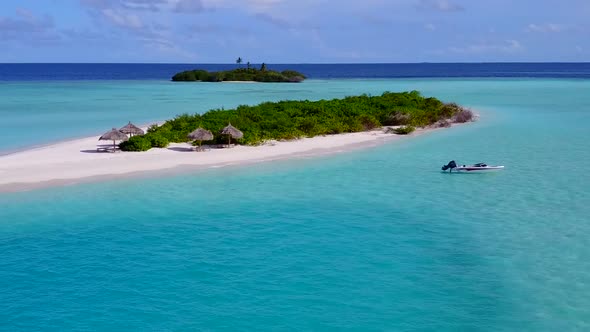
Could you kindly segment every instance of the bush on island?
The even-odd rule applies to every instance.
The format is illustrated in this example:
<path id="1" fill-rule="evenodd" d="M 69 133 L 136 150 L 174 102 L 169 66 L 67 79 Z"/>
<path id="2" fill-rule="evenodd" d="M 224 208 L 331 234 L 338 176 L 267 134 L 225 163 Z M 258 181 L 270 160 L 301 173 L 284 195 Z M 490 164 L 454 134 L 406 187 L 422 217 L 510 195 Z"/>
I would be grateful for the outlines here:
<path id="1" fill-rule="evenodd" d="M 134 136 L 130 138 L 130 139 L 119 144 L 120 149 L 123 151 L 138 152 L 142 151 L 146 151 L 153 147 L 149 139 L 146 139 L 144 135 L 140 135 L 138 136 Z"/>
<path id="2" fill-rule="evenodd" d="M 425 98 L 416 91 L 397 93 L 386 92 L 377 96 L 360 95 L 339 99 L 312 101 L 292 101 L 266 102 L 253 106 L 242 105 L 232 109 L 215 109 L 202 114 L 183 114 L 156 127 L 151 127 L 148 131 L 147 138 L 137 136 L 122 144 L 122 149 L 129 151 L 144 151 L 152 147 L 163 147 L 169 142 L 188 142 L 187 135 L 197 128 L 201 127 L 211 131 L 215 135 L 210 144 L 226 144 L 228 139 L 219 133 L 229 122 L 243 132 L 243 138 L 237 141 L 236 144 L 257 145 L 269 140 L 285 140 L 322 135 L 364 131 L 403 122 L 403 127 L 390 132 L 400 134 L 409 134 L 417 127 L 431 126 L 440 121 L 448 121 L 461 111 L 461 107 L 436 101 L 431 98 Z"/>
<path id="3" fill-rule="evenodd" d="M 436 122 L 431 126 L 434 128 L 446 128 L 451 127 L 451 122 L 448 120 L 444 119 Z"/>
<path id="4" fill-rule="evenodd" d="M 203 70 L 196 70 L 184 71 L 176 74 L 172 77 L 172 81 L 194 81 L 211 82 L 234 81 L 245 81 L 268 82 L 289 82 L 293 83 L 303 81 L 306 77 L 301 73 L 290 70 L 279 72 L 267 69 L 266 65 L 260 69 L 250 68 L 240 68 L 226 71 L 210 72 Z"/>
<path id="5" fill-rule="evenodd" d="M 374 116 L 366 114 L 363 114 L 358 117 L 358 119 L 364 131 L 371 130 L 382 126 L 380 123 Z"/>
<path id="6" fill-rule="evenodd" d="M 394 111 L 386 116 L 384 120 L 383 119 L 383 124 L 389 126 L 393 126 L 406 125 L 410 120 L 410 115 L 406 113 L 404 113 L 400 111 Z"/>
<path id="7" fill-rule="evenodd" d="M 468 109 L 461 109 L 460 111 L 456 113 L 453 117 L 453 122 L 458 123 L 464 123 L 468 122 L 473 121 L 474 117 L 474 115 L 472 111 Z"/>
<path id="8" fill-rule="evenodd" d="M 395 134 L 402 135 L 406 135 L 412 133 L 415 129 L 415 127 L 411 126 L 403 126 L 395 129 L 394 130 Z"/>
<path id="9" fill-rule="evenodd" d="M 166 148 L 169 144 L 169 142 L 167 138 L 162 136 L 158 134 L 149 134 L 144 136 L 149 139 L 150 142 L 152 147 L 161 148 Z"/>

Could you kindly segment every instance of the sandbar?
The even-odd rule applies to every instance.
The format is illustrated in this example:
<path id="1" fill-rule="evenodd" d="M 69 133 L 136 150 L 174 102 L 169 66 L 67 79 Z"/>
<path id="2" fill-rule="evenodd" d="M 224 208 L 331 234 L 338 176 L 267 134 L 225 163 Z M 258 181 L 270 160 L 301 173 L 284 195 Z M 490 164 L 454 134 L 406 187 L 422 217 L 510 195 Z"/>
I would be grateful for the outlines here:
<path id="1" fill-rule="evenodd" d="M 181 168 L 194 170 L 300 157 L 305 157 L 347 151 L 352 149 L 378 145 L 382 143 L 406 139 L 439 129 L 421 128 L 409 135 L 398 135 L 385 133 L 383 129 L 363 132 L 319 136 L 288 141 L 275 141 L 259 146 L 237 146 L 230 148 L 213 148 L 197 153 L 189 143 L 172 143 L 166 148 L 154 148 L 145 152 L 97 152 L 96 147 L 108 143 L 93 137 L 71 140 L 0 156 L 0 192 L 24 191 L 44 187 L 72 184 L 88 181 L 131 176 L 135 174 Z"/>

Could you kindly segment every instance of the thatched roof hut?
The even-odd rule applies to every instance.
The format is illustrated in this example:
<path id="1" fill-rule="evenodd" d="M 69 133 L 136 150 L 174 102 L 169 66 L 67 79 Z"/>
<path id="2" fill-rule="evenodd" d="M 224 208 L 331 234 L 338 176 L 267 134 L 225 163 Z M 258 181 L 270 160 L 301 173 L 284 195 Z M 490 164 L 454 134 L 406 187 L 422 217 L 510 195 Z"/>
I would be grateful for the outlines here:
<path id="1" fill-rule="evenodd" d="M 221 134 L 224 135 L 228 135 L 236 139 L 240 139 L 243 137 L 243 133 L 239 130 L 230 124 L 227 124 L 229 125 L 222 129 Z"/>
<path id="2" fill-rule="evenodd" d="M 119 130 L 115 128 L 112 128 L 112 130 L 108 132 L 107 132 L 100 137 L 99 140 L 108 140 L 108 141 L 112 140 L 113 142 L 113 152 L 115 151 L 116 147 L 116 141 L 124 141 L 128 139 L 127 135 Z"/>
<path id="3" fill-rule="evenodd" d="M 188 138 L 199 142 L 199 147 L 196 151 L 201 151 L 201 148 L 200 148 L 202 141 L 208 141 L 213 139 L 214 137 L 211 131 L 199 127 L 199 128 L 189 134 L 188 133 Z"/>
<path id="4" fill-rule="evenodd" d="M 227 124 L 229 125 L 222 129 L 221 134 L 223 135 L 227 135 L 228 137 L 228 147 L 232 146 L 231 145 L 231 138 L 240 139 L 243 137 L 243 133 L 241 131 L 234 127 L 230 124 Z"/>
<path id="5" fill-rule="evenodd" d="M 130 122 L 129 123 L 120 129 L 119 130 L 125 134 L 134 135 L 143 135 L 144 133 L 144 131 Z"/>
<path id="6" fill-rule="evenodd" d="M 193 140 L 202 141 L 208 141 L 213 139 L 214 137 L 211 131 L 201 128 L 199 128 L 188 134 L 188 138 Z"/>
<path id="7" fill-rule="evenodd" d="M 126 134 L 115 128 L 111 128 L 113 129 L 109 131 L 102 135 L 99 139 L 100 140 L 107 140 L 120 141 L 127 140 L 128 138 Z"/>

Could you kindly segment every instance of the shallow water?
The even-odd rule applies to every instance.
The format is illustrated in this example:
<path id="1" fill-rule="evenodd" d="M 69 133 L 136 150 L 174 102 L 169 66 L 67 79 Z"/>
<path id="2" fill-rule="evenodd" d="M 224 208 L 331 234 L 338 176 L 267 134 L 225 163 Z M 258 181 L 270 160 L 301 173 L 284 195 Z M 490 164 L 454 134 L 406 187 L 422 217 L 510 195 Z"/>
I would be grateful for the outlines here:
<path id="1" fill-rule="evenodd" d="M 480 122 L 362 151 L 318 158 L 283 161 L 159 178 L 115 181 L 0 195 L 0 321 L 6 330 L 322 330 L 463 330 L 522 331 L 586 330 L 590 328 L 590 243 L 588 239 L 590 207 L 590 154 L 588 150 L 590 109 L 590 80 L 473 79 L 417 80 L 364 80 L 312 81 L 293 87 L 264 85 L 264 91 L 246 84 L 204 86 L 193 96 L 187 92 L 197 86 L 169 87 L 169 83 L 147 82 L 87 83 L 119 91 L 117 83 L 145 98 L 104 100 L 104 107 L 112 121 L 137 114 L 138 122 L 162 117 L 181 108 L 204 110 L 222 100 L 224 105 L 297 96 L 316 99 L 365 92 L 414 90 L 471 106 L 481 113 Z M 505 164 L 506 170 L 492 174 L 442 174 L 438 168 L 452 158 L 461 163 L 482 162 Z M 194 109 L 177 100 L 168 110 L 159 110 L 154 96 L 162 92 L 194 101 Z M 69 129 L 53 136 L 57 139 L 94 130 L 90 125 L 76 132 Z M 76 99 L 79 83 L 60 95 Z"/>
<path id="2" fill-rule="evenodd" d="M 455 101 L 476 107 L 486 107 L 490 104 L 505 107 L 510 105 L 514 98 L 524 97 L 528 94 L 551 93 L 556 88 L 573 89 L 572 94 L 582 93 L 588 86 L 587 80 L 567 80 L 489 79 L 386 79 L 310 80 L 297 84 L 243 83 L 178 83 L 162 81 L 81 81 L 13 82 L 4 82 L 0 87 L 0 131 L 2 135 L 0 142 L 0 154 L 32 146 L 48 144 L 61 140 L 94 135 L 98 136 L 114 127 L 120 128 L 129 121 L 146 125 L 172 118 L 180 114 L 202 113 L 215 108 L 232 108 L 242 104 L 257 104 L 264 101 L 275 101 L 289 99 L 303 99 L 316 100 L 362 94 L 380 94 L 386 91 L 399 91 L 418 90 L 427 95 L 432 95 L 447 101 Z M 504 94 L 502 100 L 494 101 L 496 91 Z M 533 107 L 536 101 L 531 99 L 529 107 Z M 550 107 L 554 102 L 540 105 Z M 520 91 L 524 88 L 531 91 Z"/>

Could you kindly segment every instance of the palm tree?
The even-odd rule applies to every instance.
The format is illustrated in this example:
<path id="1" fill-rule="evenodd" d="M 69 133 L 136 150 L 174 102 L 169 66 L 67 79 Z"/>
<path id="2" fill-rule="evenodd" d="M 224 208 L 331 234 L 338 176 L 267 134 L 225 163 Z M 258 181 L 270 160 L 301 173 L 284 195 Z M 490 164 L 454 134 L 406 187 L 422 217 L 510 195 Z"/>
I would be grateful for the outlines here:
<path id="1" fill-rule="evenodd" d="M 239 66 L 242 62 L 242 58 L 240 57 L 238 57 L 236 61 L 236 62 Z"/>
<path id="2" fill-rule="evenodd" d="M 267 69 L 266 64 L 264 63 L 262 63 L 260 70 L 261 71 L 266 71 Z"/>
<path id="3" fill-rule="evenodd" d="M 250 62 L 248 60 L 247 65 L 247 69 L 249 70 L 251 66 Z"/>

